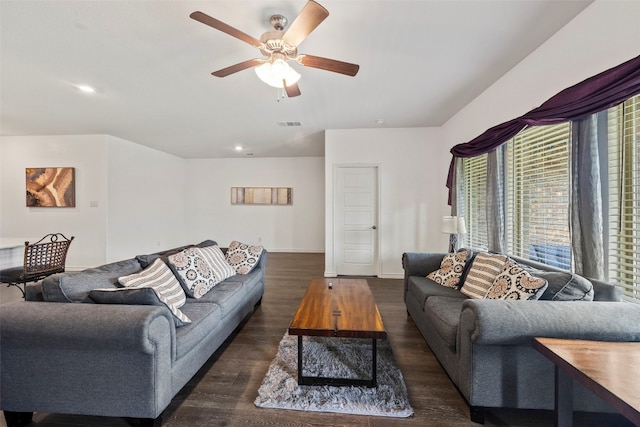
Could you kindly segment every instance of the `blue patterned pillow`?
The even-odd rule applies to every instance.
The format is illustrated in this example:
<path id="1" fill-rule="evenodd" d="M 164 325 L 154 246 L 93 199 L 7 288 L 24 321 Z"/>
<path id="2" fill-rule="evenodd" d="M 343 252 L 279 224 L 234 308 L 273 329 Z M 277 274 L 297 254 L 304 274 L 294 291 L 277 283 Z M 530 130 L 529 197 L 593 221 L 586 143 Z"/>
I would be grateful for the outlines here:
<path id="1" fill-rule="evenodd" d="M 169 256 L 168 259 L 170 266 L 176 275 L 186 294 L 194 298 L 200 298 L 215 286 L 223 280 L 236 274 L 235 270 L 226 262 L 224 255 L 218 246 L 216 245 L 202 248 L 193 247 L 184 250 L 179 253 Z"/>
<path id="2" fill-rule="evenodd" d="M 252 271 L 258 263 L 264 249 L 264 246 L 253 246 L 236 241 L 233 241 L 229 246 L 225 258 L 229 265 L 233 267 L 238 274 L 247 274 Z"/>

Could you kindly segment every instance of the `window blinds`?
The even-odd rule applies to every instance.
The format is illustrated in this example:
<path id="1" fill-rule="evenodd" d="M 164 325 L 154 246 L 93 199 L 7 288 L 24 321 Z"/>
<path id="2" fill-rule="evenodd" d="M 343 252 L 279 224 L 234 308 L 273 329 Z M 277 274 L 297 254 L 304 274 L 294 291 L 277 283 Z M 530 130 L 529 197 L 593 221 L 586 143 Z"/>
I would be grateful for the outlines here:
<path id="1" fill-rule="evenodd" d="M 466 242 L 467 247 L 480 250 L 488 250 L 487 219 L 487 154 L 471 158 L 465 158 L 463 161 L 463 172 L 465 179 L 464 197 L 465 207 L 465 217 L 467 229 Z"/>
<path id="2" fill-rule="evenodd" d="M 571 269 L 569 225 L 569 150 L 570 122 L 557 125 L 532 127 L 521 132 L 506 144 L 505 175 L 506 232 L 508 253 L 568 270 Z"/>
<path id="3" fill-rule="evenodd" d="M 640 144 L 640 96 L 635 96 L 622 104 L 608 110 L 608 143 L 609 217 L 608 250 L 609 280 L 623 287 L 623 292 L 626 299 L 638 301 L 640 297 Z"/>

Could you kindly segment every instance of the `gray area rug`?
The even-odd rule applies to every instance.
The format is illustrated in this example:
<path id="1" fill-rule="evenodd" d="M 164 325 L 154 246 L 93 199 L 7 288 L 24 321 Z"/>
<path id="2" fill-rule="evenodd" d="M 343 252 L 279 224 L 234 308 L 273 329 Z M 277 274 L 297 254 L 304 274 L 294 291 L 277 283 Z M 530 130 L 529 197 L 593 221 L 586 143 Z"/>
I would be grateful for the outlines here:
<path id="1" fill-rule="evenodd" d="M 289 336 L 286 332 L 279 345 L 278 353 L 269 368 L 254 403 L 260 408 L 271 408 L 393 417 L 408 417 L 414 414 L 409 402 L 403 377 L 396 363 L 390 346 L 387 340 L 378 340 L 377 366 L 378 388 L 323 386 L 299 386 L 297 382 L 297 336 Z M 311 376 L 369 379 L 371 375 L 371 339 L 363 339 L 304 337 L 304 376 Z"/>

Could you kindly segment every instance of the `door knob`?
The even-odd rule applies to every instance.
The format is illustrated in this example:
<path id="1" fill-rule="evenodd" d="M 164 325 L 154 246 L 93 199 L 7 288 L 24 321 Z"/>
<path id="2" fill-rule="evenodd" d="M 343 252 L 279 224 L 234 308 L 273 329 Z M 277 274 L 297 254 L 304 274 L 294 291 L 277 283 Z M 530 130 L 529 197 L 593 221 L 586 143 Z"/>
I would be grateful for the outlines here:
<path id="1" fill-rule="evenodd" d="M 371 228 L 371 229 L 376 230 L 377 228 L 374 224 Z"/>

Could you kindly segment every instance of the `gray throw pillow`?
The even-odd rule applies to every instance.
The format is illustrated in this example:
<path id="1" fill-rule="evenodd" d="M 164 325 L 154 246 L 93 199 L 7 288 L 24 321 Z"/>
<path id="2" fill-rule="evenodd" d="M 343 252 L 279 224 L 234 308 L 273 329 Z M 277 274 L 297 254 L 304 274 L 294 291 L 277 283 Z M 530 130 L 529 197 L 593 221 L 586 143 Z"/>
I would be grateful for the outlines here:
<path id="1" fill-rule="evenodd" d="M 142 305 L 165 306 L 172 312 L 176 327 L 184 326 L 192 321 L 172 304 L 168 302 L 163 298 L 152 288 L 118 288 L 116 289 L 94 289 L 89 293 L 89 297 L 97 303 L 102 304 Z"/>
<path id="2" fill-rule="evenodd" d="M 587 279 L 581 276 L 568 272 L 551 272 L 538 270 L 530 273 L 534 276 L 545 279 L 549 285 L 540 298 L 540 300 L 567 301 L 593 301 L 594 292 L 592 283 Z"/>
<path id="3" fill-rule="evenodd" d="M 160 258 L 166 263 L 168 263 L 168 256 L 176 254 L 186 249 L 194 246 L 200 248 L 217 245 L 216 241 L 210 240 L 205 240 L 195 245 L 187 245 L 151 254 L 137 255 L 135 258 L 139 263 L 142 268 L 146 268 L 153 263 L 156 259 Z"/>
<path id="4" fill-rule="evenodd" d="M 89 297 L 89 292 L 94 289 L 103 288 L 119 288 L 118 277 L 131 274 L 136 273 L 142 270 L 139 263 L 134 259 L 128 259 L 85 270 L 78 272 L 65 273 L 51 276 L 42 282 L 43 300 L 51 302 L 93 302 Z"/>

